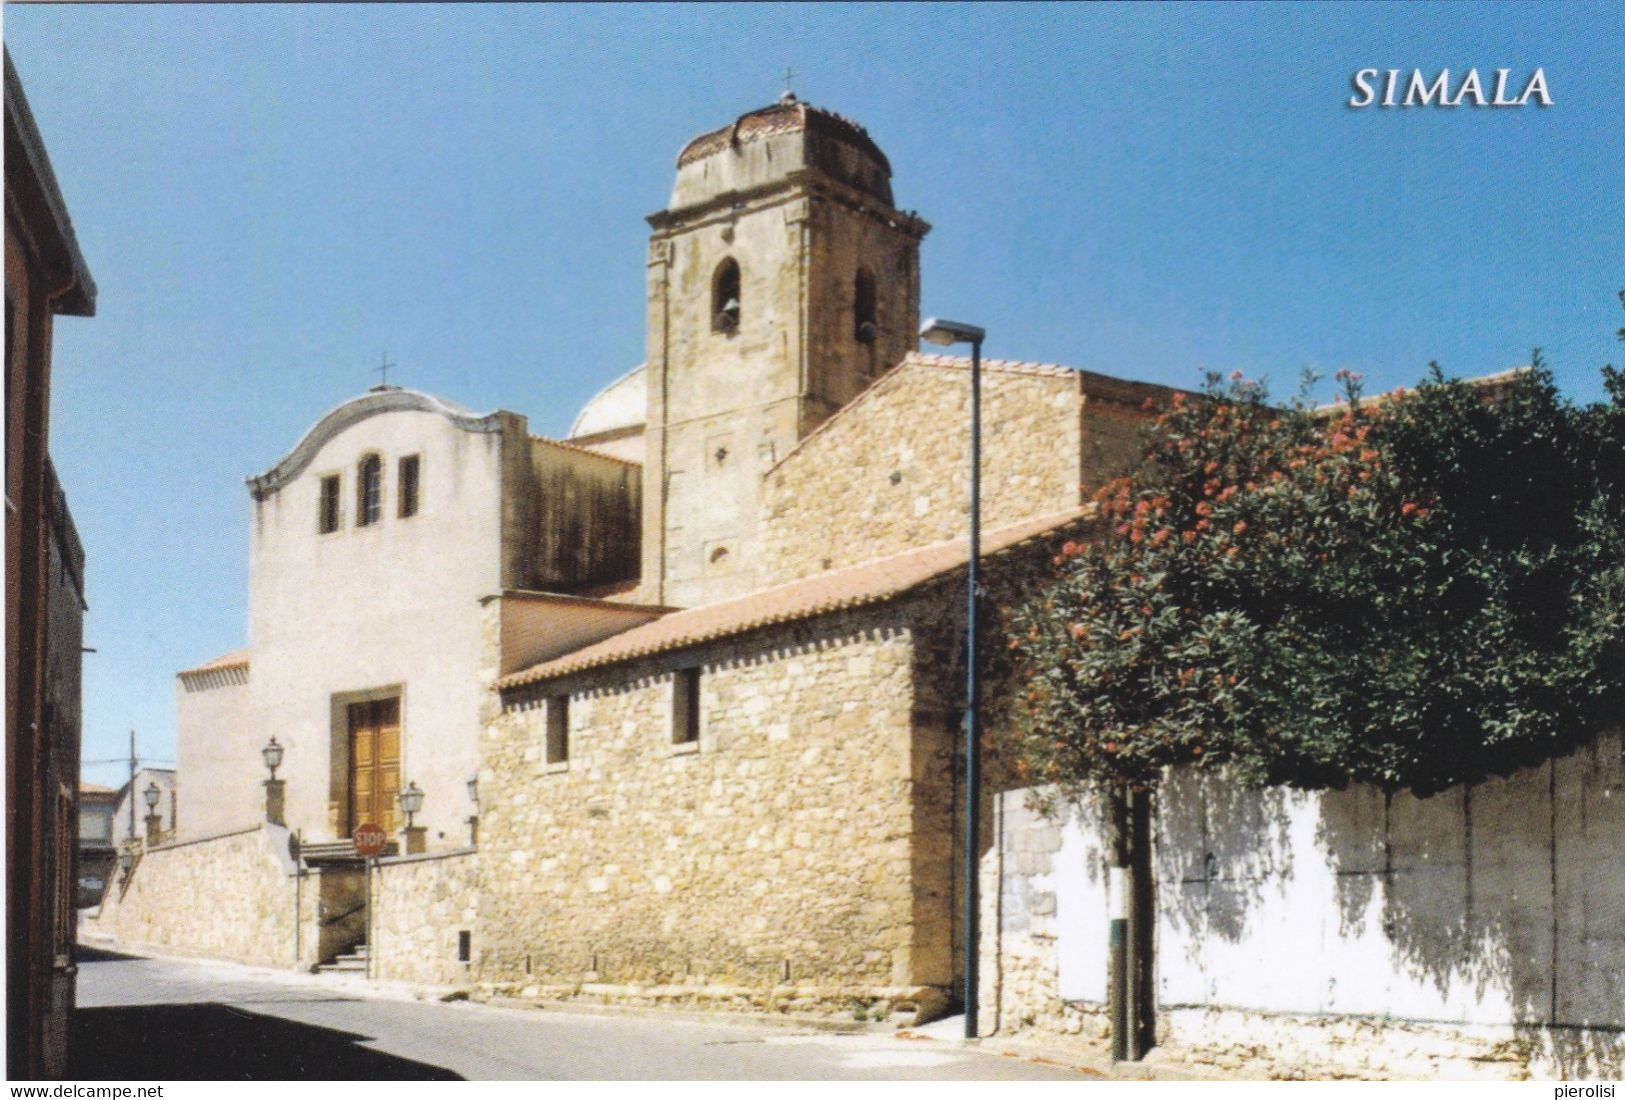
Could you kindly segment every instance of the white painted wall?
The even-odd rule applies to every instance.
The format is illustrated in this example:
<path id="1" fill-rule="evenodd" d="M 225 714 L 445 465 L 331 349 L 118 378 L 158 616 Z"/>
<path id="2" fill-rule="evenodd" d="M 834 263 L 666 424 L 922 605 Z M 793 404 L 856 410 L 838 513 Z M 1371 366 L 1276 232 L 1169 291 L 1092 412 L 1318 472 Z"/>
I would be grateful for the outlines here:
<path id="1" fill-rule="evenodd" d="M 183 840 L 209 837 L 252 827 L 264 820 L 264 792 L 259 783 L 268 777 L 262 765 L 253 767 L 265 742 L 249 718 L 249 685 L 250 671 L 233 670 L 233 676 L 177 676 L 176 681 L 177 721 L 176 775 L 178 834 Z"/>
<path id="2" fill-rule="evenodd" d="M 1065 1000 L 1105 1003 L 1108 990 L 1108 956 L 1105 947 L 1109 942 L 1109 893 L 1106 869 L 1105 832 L 1097 806 L 1075 808 L 1061 829 L 1061 846 L 1052 871 L 1056 898 L 1059 995 Z"/>
<path id="3" fill-rule="evenodd" d="M 344 775 L 345 702 L 357 692 L 399 693 L 402 701 L 402 785 L 415 781 L 427 794 L 418 823 L 426 826 L 432 848 L 466 843 L 467 781 L 478 768 L 481 639 L 478 599 L 501 588 L 502 433 L 471 431 L 434 411 L 400 408 L 359 419 L 325 440 L 298 476 L 253 505 L 250 570 L 250 645 L 252 660 L 248 717 L 251 774 L 264 778 L 257 748 L 273 733 L 286 748 L 287 824 L 311 839 L 334 838 L 334 775 Z M 383 509 L 380 523 L 356 527 L 358 464 L 370 452 L 383 457 Z M 420 511 L 410 519 L 397 517 L 397 459 L 420 454 Z M 335 472 L 341 479 L 341 523 L 333 534 L 318 534 L 319 480 Z"/>
<path id="4" fill-rule="evenodd" d="M 1614 733 L 1566 759 L 1423 800 L 1357 786 L 1341 792 L 1242 789 L 1186 769 L 1172 775 L 1157 798 L 1157 971 L 1159 1010 L 1214 1008 L 1321 1016 L 1364 1016 L 1453 1025 L 1561 1025 L 1565 1028 L 1625 1028 L 1625 735 Z M 1024 930 L 1010 911 L 1021 898 L 1054 889 L 1059 999 L 1104 1002 L 1108 945 L 1102 831 L 1093 810 L 1081 810 L 1065 822 L 1053 867 L 1008 849 L 1004 855 L 1005 929 Z"/>

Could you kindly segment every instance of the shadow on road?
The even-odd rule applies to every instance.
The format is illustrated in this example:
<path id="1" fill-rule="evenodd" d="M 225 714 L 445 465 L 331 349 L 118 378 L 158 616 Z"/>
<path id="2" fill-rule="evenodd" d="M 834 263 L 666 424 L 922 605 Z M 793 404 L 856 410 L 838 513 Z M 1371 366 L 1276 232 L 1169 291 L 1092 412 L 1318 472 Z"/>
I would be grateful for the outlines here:
<path id="1" fill-rule="evenodd" d="M 367 1036 L 259 1015 L 219 1003 L 83 1008 L 73 1014 L 67 1078 L 85 1080 L 462 1080 L 445 1069 L 356 1045 Z"/>
<path id="2" fill-rule="evenodd" d="M 103 949 L 90 947 L 83 944 L 74 944 L 73 949 L 73 959 L 76 964 L 95 962 L 122 961 L 136 961 L 139 957 Z"/>

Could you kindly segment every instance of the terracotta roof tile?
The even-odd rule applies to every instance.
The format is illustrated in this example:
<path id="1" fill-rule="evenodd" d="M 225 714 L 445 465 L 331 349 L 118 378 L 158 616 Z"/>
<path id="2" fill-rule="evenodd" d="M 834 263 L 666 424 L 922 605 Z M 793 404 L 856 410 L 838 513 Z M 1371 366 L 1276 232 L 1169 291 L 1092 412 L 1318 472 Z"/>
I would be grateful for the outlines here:
<path id="1" fill-rule="evenodd" d="M 176 675 L 186 675 L 229 668 L 246 667 L 250 664 L 250 650 L 245 647 L 227 653 L 193 668 L 183 670 Z"/>
<path id="2" fill-rule="evenodd" d="M 577 651 L 501 678 L 496 687 L 506 689 L 735 635 L 766 626 L 794 621 L 889 600 L 964 565 L 968 555 L 964 539 L 954 539 L 806 578 L 722 602 L 679 611 Z M 1085 506 L 986 531 L 982 540 L 982 556 L 995 554 L 1094 515 L 1094 506 Z"/>
<path id="3" fill-rule="evenodd" d="M 609 454 L 573 443 L 535 435 L 528 436 L 532 442 L 607 460 L 624 465 L 641 467 L 642 463 L 637 461 Z"/>

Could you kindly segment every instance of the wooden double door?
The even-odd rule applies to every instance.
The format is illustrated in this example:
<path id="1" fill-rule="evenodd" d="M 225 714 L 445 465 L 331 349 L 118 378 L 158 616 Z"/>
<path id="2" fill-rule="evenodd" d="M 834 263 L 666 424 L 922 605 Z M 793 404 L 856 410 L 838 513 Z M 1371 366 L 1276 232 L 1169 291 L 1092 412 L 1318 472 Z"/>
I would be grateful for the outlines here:
<path id="1" fill-rule="evenodd" d="M 350 835 L 362 823 L 376 824 L 389 834 L 396 832 L 398 825 L 400 778 L 400 698 L 395 697 L 348 704 L 349 789 L 345 836 Z"/>

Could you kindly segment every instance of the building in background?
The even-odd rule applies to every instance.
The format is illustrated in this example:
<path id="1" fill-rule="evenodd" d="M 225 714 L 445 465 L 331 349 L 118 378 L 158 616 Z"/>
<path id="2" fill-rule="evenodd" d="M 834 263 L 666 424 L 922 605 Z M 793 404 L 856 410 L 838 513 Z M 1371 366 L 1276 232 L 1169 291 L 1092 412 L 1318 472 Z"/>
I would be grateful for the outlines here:
<path id="1" fill-rule="evenodd" d="M 76 904 L 80 909 L 98 905 L 106 885 L 112 878 L 116 864 L 114 817 L 120 792 L 112 787 L 80 781 L 79 792 L 77 897 Z"/>
<path id="2" fill-rule="evenodd" d="M 160 840 L 172 838 L 176 828 L 177 808 L 176 771 L 172 768 L 143 767 L 116 792 L 112 826 L 115 847 L 134 840 L 147 841 L 154 831 Z M 153 796 L 157 800 L 148 805 Z"/>
<path id="3" fill-rule="evenodd" d="M 12 1079 L 61 1075 L 66 1051 L 68 1014 L 73 1003 L 81 647 L 84 600 L 84 554 L 49 457 L 49 417 L 53 325 L 57 315 L 92 316 L 97 292 L 78 246 L 68 211 L 9 53 L 4 60 L 6 220 L 6 786 L 7 1070 Z"/>

